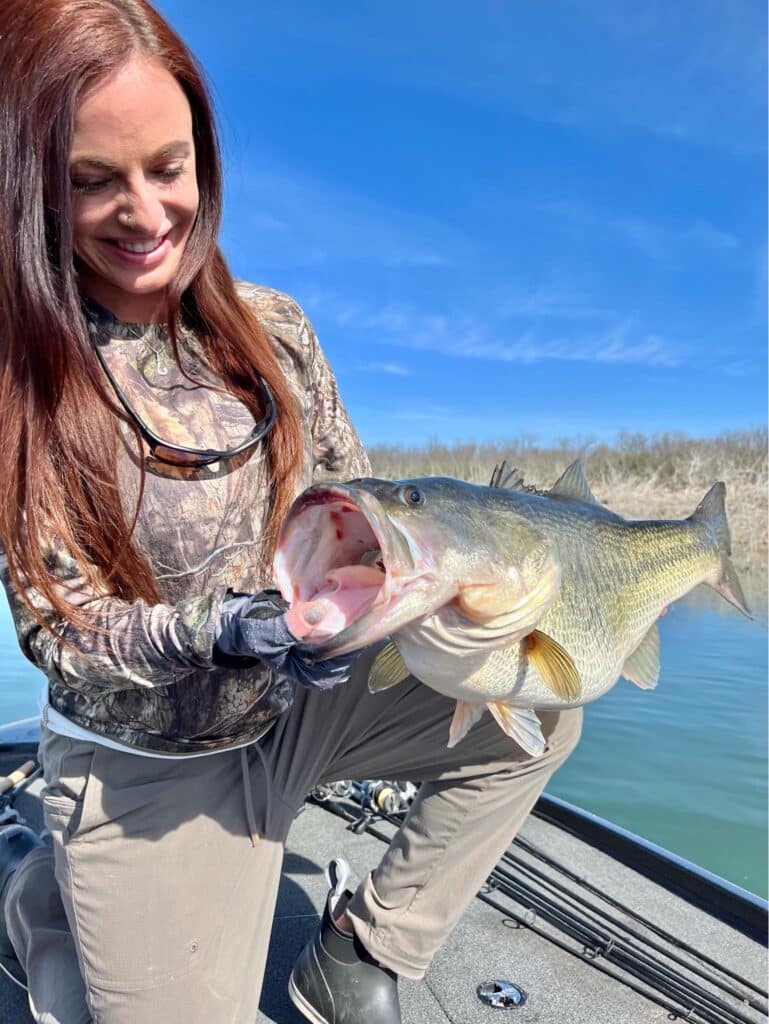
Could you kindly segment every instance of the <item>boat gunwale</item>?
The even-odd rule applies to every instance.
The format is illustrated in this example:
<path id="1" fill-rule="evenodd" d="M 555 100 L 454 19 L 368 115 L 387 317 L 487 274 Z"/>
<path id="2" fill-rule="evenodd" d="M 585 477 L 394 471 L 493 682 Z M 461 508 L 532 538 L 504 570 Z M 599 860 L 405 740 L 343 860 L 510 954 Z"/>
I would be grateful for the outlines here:
<path id="1" fill-rule="evenodd" d="M 768 923 L 769 903 L 759 896 L 642 837 L 595 814 L 554 796 L 542 794 L 532 812 L 535 816 L 569 833 L 647 878 L 751 939 L 765 946 L 769 944 Z"/>

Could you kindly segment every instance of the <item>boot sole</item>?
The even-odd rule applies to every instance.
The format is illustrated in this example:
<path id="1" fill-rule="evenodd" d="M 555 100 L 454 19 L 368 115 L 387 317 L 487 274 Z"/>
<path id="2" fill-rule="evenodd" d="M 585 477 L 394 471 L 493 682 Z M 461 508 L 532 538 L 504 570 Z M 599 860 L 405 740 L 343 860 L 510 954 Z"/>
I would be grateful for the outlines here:
<path id="1" fill-rule="evenodd" d="M 332 1024 L 325 1017 L 321 1016 L 309 1002 L 304 997 L 297 987 L 292 972 L 288 984 L 288 994 L 293 1004 L 302 1015 L 313 1024 Z"/>

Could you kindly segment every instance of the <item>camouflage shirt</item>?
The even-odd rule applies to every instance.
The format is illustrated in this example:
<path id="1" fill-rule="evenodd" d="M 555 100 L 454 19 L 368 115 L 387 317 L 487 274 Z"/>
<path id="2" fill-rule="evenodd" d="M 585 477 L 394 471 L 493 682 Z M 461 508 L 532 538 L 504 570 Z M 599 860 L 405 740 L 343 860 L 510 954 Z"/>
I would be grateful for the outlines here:
<path id="1" fill-rule="evenodd" d="M 0 567 L 23 653 L 47 674 L 50 704 L 73 722 L 122 743 L 150 751 L 181 754 L 220 749 L 246 741 L 291 705 L 293 685 L 263 665 L 242 670 L 214 666 L 211 653 L 227 589 L 253 593 L 273 583 L 261 540 L 269 503 L 267 451 L 264 442 L 240 455 L 203 468 L 181 470 L 148 459 L 144 494 L 133 538 L 153 569 L 163 604 L 131 603 L 87 589 L 72 558 L 59 553 L 55 572 L 76 590 L 68 599 L 87 606 L 104 632 L 81 632 L 65 622 L 55 623 L 70 643 L 64 644 L 32 618 L 11 583 L 0 549 Z M 185 377 L 174 360 L 170 341 L 161 326 L 121 324 L 102 308 L 87 304 L 89 327 L 113 375 L 147 425 L 162 438 L 197 448 L 229 449 L 241 442 L 254 426 L 251 412 L 231 395 L 205 387 L 205 381 L 216 383 L 192 334 L 182 331 L 179 341 L 181 363 L 195 384 Z M 299 491 L 319 477 L 343 480 L 370 474 L 368 459 L 340 401 L 336 382 L 308 321 L 294 301 L 275 291 L 243 283 L 238 289 L 263 324 L 285 374 L 300 403 L 305 427 Z M 134 514 L 139 484 L 138 457 L 132 432 L 120 425 L 118 472 L 126 515 Z M 51 615 L 39 594 L 30 592 L 38 608 Z"/>

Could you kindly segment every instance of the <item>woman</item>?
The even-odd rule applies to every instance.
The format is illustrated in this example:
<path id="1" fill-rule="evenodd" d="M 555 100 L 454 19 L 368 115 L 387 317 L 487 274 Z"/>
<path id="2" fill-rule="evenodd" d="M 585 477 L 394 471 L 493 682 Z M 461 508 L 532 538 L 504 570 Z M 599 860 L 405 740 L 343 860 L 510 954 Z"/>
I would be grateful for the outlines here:
<path id="1" fill-rule="evenodd" d="M 343 479 L 369 473 L 367 458 L 339 400 L 336 384 L 311 328 L 293 300 L 265 288 L 233 283 L 216 243 L 222 187 L 214 126 L 202 77 L 182 41 L 144 0 L 5 0 L 0 13 L 0 64 L 3 74 L 0 138 L 0 439 L 4 485 L 0 506 L 3 576 L 23 650 L 47 675 L 41 751 L 48 840 L 0 865 L 8 933 L 28 980 L 31 1010 L 37 1020 L 71 1022 L 251 1022 L 255 1020 L 286 834 L 304 795 L 320 780 L 367 776 L 424 779 L 407 826 L 353 895 L 337 872 L 319 933 L 300 957 L 289 984 L 292 997 L 309 1021 L 362 1021 L 389 1024 L 399 1021 L 396 975 L 419 977 L 579 734 L 579 711 L 542 716 L 549 749 L 531 761 L 490 722 L 481 722 L 450 752 L 445 745 L 452 704 L 416 682 L 370 697 L 365 682 L 370 658 L 306 665 L 296 656 L 280 602 L 268 589 L 275 534 L 289 503 L 318 473 Z"/>

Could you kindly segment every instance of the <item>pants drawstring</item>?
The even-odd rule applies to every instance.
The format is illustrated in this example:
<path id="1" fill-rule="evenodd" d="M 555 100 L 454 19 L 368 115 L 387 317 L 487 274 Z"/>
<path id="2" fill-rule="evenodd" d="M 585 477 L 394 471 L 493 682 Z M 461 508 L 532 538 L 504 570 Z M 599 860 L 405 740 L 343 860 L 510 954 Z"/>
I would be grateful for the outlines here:
<path id="1" fill-rule="evenodd" d="M 256 847 L 259 837 L 257 829 L 254 811 L 253 800 L 246 747 L 241 747 L 241 763 L 244 789 L 245 807 L 252 847 Z"/>
<path id="2" fill-rule="evenodd" d="M 265 833 L 269 832 L 271 804 L 271 783 L 270 774 L 266 763 L 264 754 L 258 743 L 254 743 L 249 747 L 241 747 L 241 763 L 243 779 L 246 814 L 252 846 L 256 847 L 259 837 L 255 818 L 253 796 L 247 754 L 247 748 L 255 751 L 261 762 L 264 770 L 265 798 L 265 816 L 264 829 Z"/>

